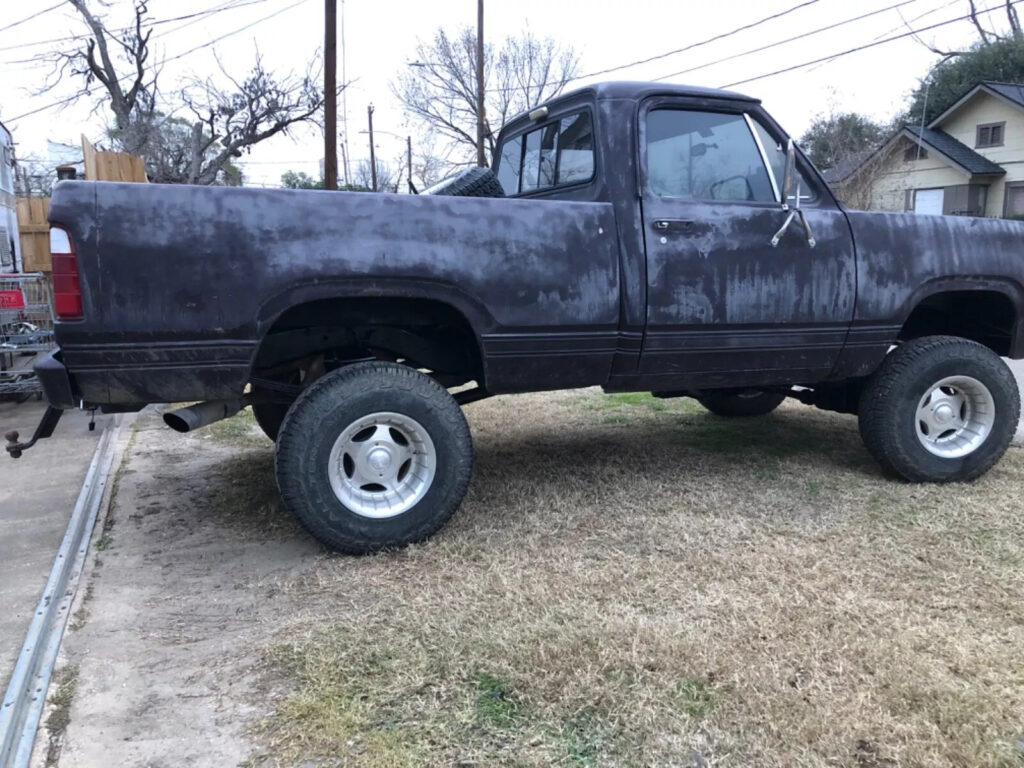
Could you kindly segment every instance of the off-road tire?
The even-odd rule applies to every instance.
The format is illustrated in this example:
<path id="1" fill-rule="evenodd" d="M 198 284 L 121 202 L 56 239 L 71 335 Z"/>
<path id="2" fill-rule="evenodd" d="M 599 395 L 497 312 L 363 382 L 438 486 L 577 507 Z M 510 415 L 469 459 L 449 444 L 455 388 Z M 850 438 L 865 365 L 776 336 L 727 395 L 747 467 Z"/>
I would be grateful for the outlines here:
<path id="1" fill-rule="evenodd" d="M 506 196 L 500 183 L 490 168 L 476 167 L 464 170 L 453 176 L 438 183 L 423 193 L 432 195 L 501 198 Z"/>
<path id="2" fill-rule="evenodd" d="M 860 397 L 859 412 L 859 431 L 867 449 L 885 471 L 913 482 L 949 482 L 973 480 L 988 471 L 1005 453 L 1016 429 L 1020 411 L 1020 396 L 1013 374 L 995 353 L 979 343 L 952 336 L 928 336 L 903 343 L 889 354 L 868 381 Z M 995 420 L 985 440 L 969 454 L 957 458 L 940 457 L 927 450 L 917 437 L 917 407 L 930 386 L 947 376 L 970 376 L 985 385 L 991 394 L 995 404 Z"/>
<path id="3" fill-rule="evenodd" d="M 256 423 L 270 440 L 276 442 L 282 424 L 289 407 L 289 403 L 267 402 L 268 403 L 253 404 L 251 407 Z"/>
<path id="4" fill-rule="evenodd" d="M 729 418 L 745 418 L 763 416 L 775 410 L 787 398 L 784 393 L 764 391 L 758 392 L 741 392 L 721 390 L 704 392 L 697 399 L 705 408 L 717 416 Z"/>
<path id="5" fill-rule="evenodd" d="M 286 506 L 312 536 L 329 548 L 343 553 L 360 554 L 401 547 L 424 540 L 443 526 L 460 505 L 471 477 L 473 453 L 470 431 L 462 411 L 450 394 L 435 380 L 407 366 L 382 362 L 366 362 L 343 367 L 318 379 L 295 400 L 286 413 L 277 441 L 275 467 L 278 486 Z M 380 519 L 361 516 L 345 506 L 333 491 L 328 476 L 328 463 L 333 445 L 343 431 L 361 417 L 378 412 L 392 412 L 409 416 L 421 425 L 429 435 L 436 452 L 436 469 L 432 482 L 421 499 L 405 511 L 393 517 Z"/>

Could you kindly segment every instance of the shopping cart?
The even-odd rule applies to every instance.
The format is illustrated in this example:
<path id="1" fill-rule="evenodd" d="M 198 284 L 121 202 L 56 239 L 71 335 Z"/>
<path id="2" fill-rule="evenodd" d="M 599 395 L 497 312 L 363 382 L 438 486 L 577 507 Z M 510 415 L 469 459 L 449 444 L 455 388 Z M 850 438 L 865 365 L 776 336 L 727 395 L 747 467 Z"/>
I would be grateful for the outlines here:
<path id="1" fill-rule="evenodd" d="M 54 329 L 54 317 L 50 284 L 47 275 L 40 273 L 26 274 L 0 274 L 0 397 L 12 396 L 21 399 L 33 394 L 42 392 L 39 382 L 32 370 L 32 365 L 37 357 L 55 348 Z"/>

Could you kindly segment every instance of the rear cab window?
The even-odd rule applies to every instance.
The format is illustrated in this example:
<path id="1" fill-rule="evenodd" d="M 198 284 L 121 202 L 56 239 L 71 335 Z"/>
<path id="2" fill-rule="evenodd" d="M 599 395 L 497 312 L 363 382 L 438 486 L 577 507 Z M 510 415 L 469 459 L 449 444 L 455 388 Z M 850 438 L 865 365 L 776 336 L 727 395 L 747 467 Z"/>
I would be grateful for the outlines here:
<path id="1" fill-rule="evenodd" d="M 590 182 L 594 177 L 595 159 L 592 118 L 589 108 L 534 126 L 517 135 L 505 138 L 498 152 L 497 176 L 507 196 L 512 196 L 550 190 Z"/>

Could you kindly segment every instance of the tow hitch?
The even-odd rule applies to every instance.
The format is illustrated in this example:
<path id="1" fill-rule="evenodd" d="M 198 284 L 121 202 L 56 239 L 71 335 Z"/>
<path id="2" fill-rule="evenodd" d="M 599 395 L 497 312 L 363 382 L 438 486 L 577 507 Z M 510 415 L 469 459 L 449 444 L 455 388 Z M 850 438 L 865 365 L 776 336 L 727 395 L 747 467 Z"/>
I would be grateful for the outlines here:
<path id="1" fill-rule="evenodd" d="M 19 442 L 19 432 L 15 430 L 10 431 L 5 434 L 7 443 L 5 448 L 9 455 L 14 459 L 20 458 L 24 450 L 31 448 L 38 440 L 51 437 L 64 412 L 62 409 L 52 406 L 48 406 L 35 430 L 31 440 L 25 443 Z"/>

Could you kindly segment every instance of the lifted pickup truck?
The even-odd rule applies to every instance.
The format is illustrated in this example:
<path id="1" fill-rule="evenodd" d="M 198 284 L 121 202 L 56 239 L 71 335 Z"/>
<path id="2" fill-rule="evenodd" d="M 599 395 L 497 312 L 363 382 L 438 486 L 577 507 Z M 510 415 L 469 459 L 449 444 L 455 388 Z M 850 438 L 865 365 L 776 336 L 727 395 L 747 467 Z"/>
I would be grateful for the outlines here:
<path id="1" fill-rule="evenodd" d="M 650 391 L 661 397 L 691 396 L 721 416 L 758 416 L 788 398 L 858 416 L 864 443 L 886 471 L 912 481 L 965 481 L 985 473 L 1004 454 L 1019 418 L 1018 388 L 999 356 L 1024 357 L 1024 224 L 1012 221 L 849 211 L 836 201 L 821 177 L 755 99 L 729 92 L 665 84 L 609 83 L 579 89 L 513 120 L 500 134 L 494 170 L 505 197 L 485 197 L 475 183 L 456 184 L 463 196 L 370 194 L 76 182 L 57 184 L 50 211 L 59 351 L 37 367 L 52 408 L 137 409 L 148 403 L 207 401 L 165 415 L 168 425 L 185 432 L 249 406 L 276 447 L 276 478 L 286 504 L 313 535 L 332 548 L 356 554 L 418 541 L 440 528 L 464 498 L 473 462 L 470 432 L 459 405 L 494 394 L 602 385 L 607 391 Z M 58 410 L 41 423 L 38 436 L 52 432 Z"/>

